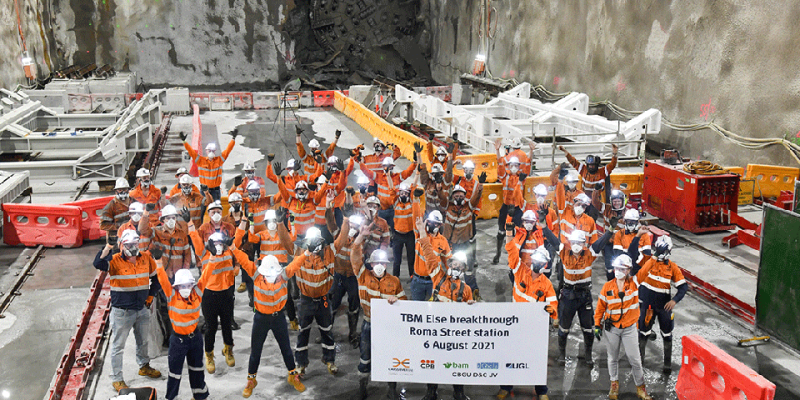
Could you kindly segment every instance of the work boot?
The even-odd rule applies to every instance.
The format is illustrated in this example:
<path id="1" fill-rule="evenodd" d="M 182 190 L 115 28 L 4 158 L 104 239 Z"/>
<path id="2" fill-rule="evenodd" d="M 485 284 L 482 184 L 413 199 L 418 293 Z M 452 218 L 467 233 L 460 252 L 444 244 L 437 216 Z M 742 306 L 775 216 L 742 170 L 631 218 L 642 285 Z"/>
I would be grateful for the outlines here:
<path id="1" fill-rule="evenodd" d="M 559 344 L 558 342 L 559 348 L 559 355 L 557 359 L 557 362 L 561 365 L 565 365 L 566 361 L 566 352 L 567 336 L 565 335 L 563 336 L 559 335 L 558 338 Z"/>
<path id="2" fill-rule="evenodd" d="M 299 329 L 299 323 L 297 319 L 296 319 L 289 321 L 289 329 L 293 331 L 298 331 Z"/>
<path id="3" fill-rule="evenodd" d="M 644 367 L 645 353 L 646 345 L 647 343 L 646 336 L 639 335 L 639 342 L 638 342 L 640 358 L 642 366 Z"/>
<path id="4" fill-rule="evenodd" d="M 504 247 L 505 233 L 498 233 L 496 237 L 496 254 L 492 262 L 493 265 L 497 265 L 499 262 L 502 248 Z"/>
<path id="5" fill-rule="evenodd" d="M 478 302 L 482 300 L 481 296 L 480 295 L 480 291 L 477 287 L 476 289 L 472 291 L 473 300 L 476 302 Z"/>
<path id="6" fill-rule="evenodd" d="M 608 396 L 610 400 L 617 400 L 619 395 L 619 381 L 611 381 L 610 391 L 609 392 Z"/>
<path id="7" fill-rule="evenodd" d="M 232 350 L 232 345 L 224 345 L 224 347 L 222 351 L 222 353 L 225 357 L 226 362 L 229 367 L 234 367 L 235 365 L 235 361 L 234 356 Z"/>
<path id="8" fill-rule="evenodd" d="M 234 320 L 232 318 L 231 323 L 231 329 L 234 330 L 238 330 L 240 329 L 240 325 Z"/>
<path id="9" fill-rule="evenodd" d="M 206 356 L 206 368 L 208 373 L 210 374 L 214 374 L 215 372 L 215 363 L 213 351 L 205 352 Z"/>
<path id="10" fill-rule="evenodd" d="M 358 398 L 361 400 L 366 400 L 368 397 L 367 384 L 368 386 L 369 377 L 370 376 L 366 375 L 359 378 L 359 387 Z"/>
<path id="11" fill-rule="evenodd" d="M 302 392 L 306 390 L 306 388 L 300 380 L 300 372 L 296 369 L 289 372 L 287 376 L 287 380 L 298 392 Z"/>
<path id="12" fill-rule="evenodd" d="M 395 382 L 389 382 L 388 384 L 388 388 L 386 398 L 390 400 L 398 400 L 401 398 L 400 397 L 397 392 L 397 383 Z"/>
<path id="13" fill-rule="evenodd" d="M 505 389 L 500 389 L 498 393 L 496 394 L 496 398 L 499 400 L 503 400 L 507 398 L 511 394 L 510 391 L 504 390 Z"/>
<path id="14" fill-rule="evenodd" d="M 463 386 L 458 385 L 460 386 L 458 387 L 454 387 L 453 399 L 456 400 L 470 400 L 470 398 L 469 397 L 465 395 Z"/>
<path id="15" fill-rule="evenodd" d="M 662 372 L 669 375 L 672 371 L 671 357 L 672 353 L 672 340 L 663 340 L 664 348 L 664 363 L 663 367 Z"/>
<path id="16" fill-rule="evenodd" d="M 138 374 L 141 376 L 146 376 L 152 378 L 157 378 L 161 377 L 161 373 L 157 370 L 153 368 L 148 363 L 140 367 Z"/>
<path id="17" fill-rule="evenodd" d="M 331 375 L 336 375 L 338 371 L 338 367 L 336 366 L 334 362 L 326 362 L 327 367 L 328 371 Z"/>
<path id="18" fill-rule="evenodd" d="M 253 390 L 257 385 L 256 374 L 248 374 L 246 387 L 244 389 L 242 394 L 244 398 L 249 398 L 252 394 Z"/>
<path id="19" fill-rule="evenodd" d="M 549 396 L 545 394 L 538 396 L 538 400 L 549 400 Z"/>
<path id="20" fill-rule="evenodd" d="M 298 366 L 300 367 L 296 367 L 295 371 L 297 372 L 299 378 L 302 379 L 305 377 L 306 367 L 307 366 Z"/>
<path id="21" fill-rule="evenodd" d="M 584 339 L 585 349 L 584 356 L 584 362 L 586 366 L 592 367 L 594 364 L 592 357 L 592 350 L 594 337 L 592 333 L 588 333 L 584 332 Z"/>
<path id="22" fill-rule="evenodd" d="M 648 395 L 644 384 L 640 385 L 642 386 L 637 386 L 637 393 L 638 399 L 643 400 L 652 400 L 652 397 Z"/>
<path id="23" fill-rule="evenodd" d="M 432 384 L 428 384 L 426 393 L 422 400 L 437 400 L 438 398 L 438 392 L 437 394 L 438 385 Z"/>
<path id="24" fill-rule="evenodd" d="M 237 287 L 236 292 L 241 293 L 245 292 L 247 289 L 247 287 L 245 283 L 243 282 Z M 246 395 L 245 397 L 247 397 Z"/>
<path id="25" fill-rule="evenodd" d="M 116 381 L 111 384 L 116 392 L 119 392 L 120 390 L 128 388 L 128 385 L 123 381 Z"/>
<path id="26" fill-rule="evenodd" d="M 354 313 L 348 312 L 347 315 L 348 321 L 349 333 L 348 338 L 353 347 L 353 348 L 357 348 L 359 344 L 359 336 L 357 331 L 358 317 L 358 313 L 357 311 Z"/>

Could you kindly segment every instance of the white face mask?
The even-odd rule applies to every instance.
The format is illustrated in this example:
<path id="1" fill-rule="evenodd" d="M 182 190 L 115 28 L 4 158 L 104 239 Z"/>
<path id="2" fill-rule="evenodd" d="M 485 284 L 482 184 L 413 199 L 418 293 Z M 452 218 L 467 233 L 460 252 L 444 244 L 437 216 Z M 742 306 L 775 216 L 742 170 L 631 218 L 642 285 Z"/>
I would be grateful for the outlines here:
<path id="1" fill-rule="evenodd" d="M 273 222 L 268 222 L 267 225 L 267 229 L 271 231 L 275 231 L 277 228 L 277 223 Z"/>
<path id="2" fill-rule="evenodd" d="M 207 154 L 207 158 L 212 159 L 216 157 L 216 156 L 215 152 L 211 151 L 208 151 Z"/>
<path id="3" fill-rule="evenodd" d="M 443 162 L 445 160 L 445 156 L 443 155 L 439 155 L 438 157 L 437 155 L 437 159 L 441 162 Z"/>
<path id="4" fill-rule="evenodd" d="M 575 190 L 577 182 L 567 182 L 567 186 L 569 190 Z"/>
<path id="5" fill-rule="evenodd" d="M 146 181 L 148 182 L 142 181 L 141 183 L 141 187 L 144 189 L 146 189 L 150 187 L 151 183 L 151 181 Z"/>
<path id="6" fill-rule="evenodd" d="M 218 223 L 222 218 L 222 217 L 221 213 L 216 213 L 212 215 L 211 216 L 210 218 L 213 222 Z"/>
<path id="7" fill-rule="evenodd" d="M 580 216 L 584 213 L 585 209 L 583 206 L 574 206 L 574 212 L 576 216 Z"/>
<path id="8" fill-rule="evenodd" d="M 463 274 L 463 271 L 452 268 L 451 267 L 448 271 L 449 275 L 454 279 L 460 279 Z"/>
<path id="9" fill-rule="evenodd" d="M 269 268 L 264 276 L 266 280 L 270 283 L 275 283 L 283 270 L 280 268 Z"/>
<path id="10" fill-rule="evenodd" d="M 135 213 L 133 214 L 131 214 L 130 217 L 133 222 L 138 222 L 141 220 L 142 216 L 141 214 Z"/>
<path id="11" fill-rule="evenodd" d="M 191 288 L 183 288 L 178 290 L 179 294 L 184 298 L 188 298 L 191 294 Z"/>
<path id="12" fill-rule="evenodd" d="M 306 199 L 307 197 L 307 193 L 297 193 L 297 198 L 302 201 Z"/>
<path id="13" fill-rule="evenodd" d="M 627 275 L 627 273 L 618 269 L 614 269 L 616 270 L 614 271 L 616 279 L 624 279 Z"/>
<path id="14" fill-rule="evenodd" d="M 254 175 L 254 171 L 250 171 L 248 172 L 244 172 L 245 177 L 249 179 L 253 179 L 255 174 Z"/>
<path id="15" fill-rule="evenodd" d="M 578 244 L 572 244 L 571 247 L 572 252 L 575 254 L 577 254 L 581 252 L 583 248 L 583 246 Z"/>
<path id="16" fill-rule="evenodd" d="M 119 200 L 123 201 L 127 200 L 128 196 L 128 195 L 127 191 L 126 193 L 122 193 L 116 194 L 116 196 Z"/>
<path id="17" fill-rule="evenodd" d="M 534 226 L 534 224 L 532 223 L 523 223 L 523 227 L 528 231 L 532 231 Z"/>
<path id="18" fill-rule="evenodd" d="M 373 273 L 374 273 L 376 277 L 380 278 L 384 276 L 386 270 L 386 266 L 382 264 L 378 264 L 374 266 L 373 267 Z"/>
<path id="19" fill-rule="evenodd" d="M 174 219 L 170 219 L 166 221 L 166 225 L 168 229 L 174 229 L 176 224 L 176 220 Z"/>
<path id="20" fill-rule="evenodd" d="M 222 244 L 216 244 L 215 247 L 216 255 L 218 256 L 222 254 L 224 249 Z"/>
<path id="21" fill-rule="evenodd" d="M 367 211 L 367 215 L 368 219 L 373 219 L 377 212 L 377 210 L 370 208 L 368 208 Z"/>
<path id="22" fill-rule="evenodd" d="M 292 168 L 288 170 L 288 175 L 290 176 L 294 175 L 294 171 L 295 172 L 293 168 L 292 166 Z M 287 168 L 289 168 L 288 165 Z"/>
<path id="23" fill-rule="evenodd" d="M 541 205 L 545 203 L 546 199 L 545 197 L 541 197 L 537 196 L 536 199 L 538 205 Z"/>
<path id="24" fill-rule="evenodd" d="M 512 174 L 516 174 L 518 172 L 519 168 L 517 166 L 514 166 L 510 167 L 510 170 Z"/>
<path id="25" fill-rule="evenodd" d="M 352 228 L 351 227 L 348 233 L 349 237 L 355 237 L 358 233 L 358 229 Z"/>

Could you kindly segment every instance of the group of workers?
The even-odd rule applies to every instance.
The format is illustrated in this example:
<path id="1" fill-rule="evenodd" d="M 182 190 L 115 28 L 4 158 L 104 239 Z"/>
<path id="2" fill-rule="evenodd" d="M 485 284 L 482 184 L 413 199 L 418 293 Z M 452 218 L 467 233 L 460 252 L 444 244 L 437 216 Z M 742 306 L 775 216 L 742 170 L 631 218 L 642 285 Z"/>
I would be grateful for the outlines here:
<path id="1" fill-rule="evenodd" d="M 202 156 L 184 142 L 199 171 L 199 190 L 185 168 L 178 169 L 174 188 L 153 188 L 149 170 L 140 168 L 132 191 L 124 177 L 116 181 L 115 196 L 104 209 L 101 228 L 107 231 L 108 245 L 97 254 L 94 267 L 109 272 L 111 285 L 112 375 L 115 390 L 127 387 L 122 376 L 122 352 L 131 327 L 136 339 L 139 374 L 155 378 L 162 374 L 150 366 L 146 350 L 151 304 L 155 299 L 169 348 L 169 371 L 166 399 L 176 398 L 185 359 L 194 399 L 204 399 L 209 395 L 203 372 L 215 373 L 214 346 L 217 329 L 222 331 L 224 359 L 233 367 L 234 292 L 246 292 L 254 312 L 248 373 L 242 396 L 252 396 L 266 336 L 272 331 L 287 369 L 287 381 L 299 392 L 306 390 L 302 381 L 309 366 L 308 349 L 311 324 L 317 321 L 323 362 L 332 376 L 338 372 L 332 327 L 334 318 L 347 295 L 348 342 L 360 349 L 358 398 L 366 399 L 370 369 L 370 299 L 379 299 L 473 303 L 481 298 L 475 272 L 478 267 L 475 235 L 486 171 L 475 177 L 475 164 L 457 160 L 458 142 L 450 141 L 443 146 L 414 144 L 414 156 L 406 170 L 394 171 L 399 148 L 375 139 L 372 154 L 363 155 L 363 144 L 352 150 L 346 163 L 333 154 L 341 132 L 324 152 L 316 139 L 305 150 L 298 127 L 296 141 L 299 158 L 286 161 L 285 167 L 270 153 L 264 177 L 277 184 L 278 193 L 268 194 L 252 163 L 246 163 L 228 193 L 229 212 L 224 216 L 220 196 L 222 166 L 232 149 L 238 132 L 220 155 L 212 142 Z M 650 399 L 644 386 L 642 363 L 646 342 L 655 338 L 651 325 L 658 319 L 664 345 L 664 371 L 671 369 L 672 310 L 688 289 L 679 268 L 669 260 L 672 244 L 667 235 L 654 240 L 623 192 L 609 188 L 608 178 L 618 159 L 615 145 L 611 162 L 603 168 L 597 155 L 580 162 L 562 147 L 568 161 L 551 172 L 549 185 L 534 186 L 535 203 L 525 202 L 524 183 L 534 164 L 536 145 L 530 141 L 528 155 L 521 150 L 522 142 L 516 138 L 501 154 L 502 142 L 497 140 L 498 181 L 502 184 L 503 203 L 498 221 L 496 265 L 506 249 L 514 302 L 543 302 L 558 331 L 559 363 L 565 363 L 567 338 L 576 313 L 583 333 L 584 363 L 592 366 L 592 342 L 606 336 L 611 387 L 609 399 L 619 396 L 618 362 L 622 346 L 631 365 L 639 399 Z M 608 278 L 594 308 L 592 300 L 592 262 L 602 253 Z M 404 246 L 409 277 L 407 297 L 400 277 Z M 429 384 L 423 400 L 438 399 L 437 385 Z M 388 383 L 387 398 L 400 398 L 396 383 Z M 361 172 L 355 187 L 347 184 L 356 164 Z M 454 385 L 454 399 L 467 399 L 463 385 Z M 538 399 L 547 399 L 547 385 L 534 387 Z M 507 398 L 514 388 L 502 385 L 496 398 Z M 293 353 L 287 331 L 299 330 Z M 235 277 L 241 273 L 243 283 L 235 288 Z M 549 280 L 553 272 L 559 290 Z M 199 279 L 190 271 L 199 269 Z"/>

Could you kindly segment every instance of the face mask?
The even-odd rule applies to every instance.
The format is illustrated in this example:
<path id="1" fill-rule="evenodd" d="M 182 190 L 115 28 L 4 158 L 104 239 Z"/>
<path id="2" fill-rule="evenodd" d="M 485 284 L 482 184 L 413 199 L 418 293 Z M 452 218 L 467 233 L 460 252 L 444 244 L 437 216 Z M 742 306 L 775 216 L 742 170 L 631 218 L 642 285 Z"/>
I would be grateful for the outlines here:
<path id="1" fill-rule="evenodd" d="M 303 193 L 297 193 L 297 198 L 302 201 L 303 199 L 304 201 L 307 197 L 307 193 L 305 192 L 301 192 Z"/>
<path id="2" fill-rule="evenodd" d="M 176 220 L 174 219 L 167 219 L 165 223 L 168 229 L 174 229 L 176 224 Z"/>
<path id="3" fill-rule="evenodd" d="M 410 201 L 410 197 L 408 196 L 399 196 L 399 198 L 400 202 L 405 203 L 406 203 Z"/>
<path id="4" fill-rule="evenodd" d="M 141 183 L 141 187 L 145 189 L 150 187 L 149 186 L 151 185 L 151 181 L 142 181 Z"/>
<path id="5" fill-rule="evenodd" d="M 578 244 L 572 244 L 571 247 L 572 252 L 575 254 L 577 254 L 581 252 L 583 248 L 583 246 Z"/>
<path id="6" fill-rule="evenodd" d="M 581 216 L 584 212 L 585 210 L 583 206 L 575 206 L 574 208 L 574 212 L 576 216 Z"/>
<path id="7" fill-rule="evenodd" d="M 531 267 L 532 272 L 539 274 L 542 268 L 543 268 L 547 265 L 540 265 L 532 264 Z"/>
<path id="8" fill-rule="evenodd" d="M 624 279 L 627 275 L 627 273 L 621 270 L 617 269 L 614 270 L 616 271 L 614 271 L 616 279 Z"/>
<path id="9" fill-rule="evenodd" d="M 666 260 L 668 260 L 669 254 L 670 253 L 661 253 L 657 251 L 656 251 L 654 255 L 655 255 L 657 260 L 662 262 Z"/>
<path id="10" fill-rule="evenodd" d="M 467 171 L 469 172 L 465 172 L 465 177 L 467 181 L 472 180 L 474 173 L 471 171 Z"/>
<path id="11" fill-rule="evenodd" d="M 332 173 L 338 172 L 338 168 L 335 166 L 329 166 L 328 170 L 329 170 L 331 174 Z"/>
<path id="12" fill-rule="evenodd" d="M 349 237 L 354 237 L 358 234 L 358 230 L 354 228 L 351 227 L 348 233 Z"/>
<path id="13" fill-rule="evenodd" d="M 252 194 L 252 193 L 248 195 L 248 196 L 251 201 L 252 202 L 256 202 L 258 201 L 260 197 L 260 193 Z"/>
<path id="14" fill-rule="evenodd" d="M 237 203 L 233 204 L 231 206 L 234 212 L 239 212 L 241 208 L 241 205 Z"/>
<path id="15" fill-rule="evenodd" d="M 374 266 L 373 267 L 373 271 L 376 277 L 380 278 L 384 276 L 386 270 L 386 266 L 382 264 L 378 264 Z"/>
<path id="16" fill-rule="evenodd" d="M 137 222 L 137 223 L 141 220 L 142 216 L 141 214 L 135 213 L 133 214 L 131 214 L 130 217 L 133 222 Z"/>
<path id="17" fill-rule="evenodd" d="M 454 279 L 460 279 L 463 274 L 463 272 L 464 271 L 453 268 L 450 268 L 449 271 L 448 270 L 450 276 Z"/>
<path id="18" fill-rule="evenodd" d="M 536 197 L 537 204 L 539 205 L 543 205 L 545 203 L 546 199 L 545 197 Z"/>
<path id="19" fill-rule="evenodd" d="M 384 150 L 383 146 L 379 145 L 375 145 L 374 148 L 375 153 L 382 153 Z"/>
<path id="20" fill-rule="evenodd" d="M 178 291 L 181 296 L 186 299 L 187 298 L 191 295 L 191 288 L 183 288 Z"/>
<path id="21" fill-rule="evenodd" d="M 441 183 L 443 179 L 443 175 L 438 173 L 433 175 L 434 181 L 437 183 Z"/>
<path id="22" fill-rule="evenodd" d="M 264 275 L 265 279 L 270 283 L 275 283 L 280 275 L 282 271 L 282 269 L 278 268 L 269 268 L 266 275 Z"/>
<path id="23" fill-rule="evenodd" d="M 567 182 L 567 186 L 569 190 L 575 190 L 577 182 Z"/>
<path id="24" fill-rule="evenodd" d="M 631 233 L 637 230 L 638 226 L 638 221 L 636 222 L 627 222 L 626 220 L 625 225 L 626 232 Z"/>
<path id="25" fill-rule="evenodd" d="M 222 255 L 224 250 L 224 248 L 222 244 L 216 244 L 215 247 L 215 251 L 217 256 Z"/>
<path id="26" fill-rule="evenodd" d="M 370 208 L 368 208 L 367 212 L 367 216 L 370 220 L 374 218 L 377 212 L 377 210 Z"/>
<path id="27" fill-rule="evenodd" d="M 534 227 L 534 224 L 532 223 L 523 223 L 523 227 L 528 231 L 532 231 Z"/>
<path id="28" fill-rule="evenodd" d="M 192 189 L 190 188 L 181 188 L 181 191 L 184 196 L 187 196 L 191 194 Z"/>
<path id="29" fill-rule="evenodd" d="M 244 174 L 246 178 L 251 179 L 255 178 L 254 177 L 254 173 L 253 171 L 247 172 L 247 170 Z"/>
<path id="30" fill-rule="evenodd" d="M 457 199 L 453 199 L 453 202 L 454 204 L 459 206 L 464 204 L 465 200 L 466 199 L 459 198 Z"/>
<path id="31" fill-rule="evenodd" d="M 439 230 L 439 226 L 435 226 L 430 224 L 426 224 L 426 229 L 429 234 L 437 235 L 435 234 L 437 234 Z"/>
<path id="32" fill-rule="evenodd" d="M 139 251 L 138 244 L 135 246 L 130 248 L 126 246 L 124 248 L 124 254 L 128 257 L 136 257 L 139 255 Z"/>
<path id="33" fill-rule="evenodd" d="M 445 156 L 443 155 L 438 155 L 437 158 L 440 162 L 443 162 L 445 160 Z"/>
<path id="34" fill-rule="evenodd" d="M 516 174 L 519 170 L 520 169 L 516 166 L 512 166 L 511 168 L 510 166 L 510 170 L 512 174 Z"/>
<path id="35" fill-rule="evenodd" d="M 211 151 L 207 152 L 207 158 L 212 159 L 216 157 L 216 156 L 215 152 Z"/>
<path id="36" fill-rule="evenodd" d="M 267 225 L 267 229 L 271 231 L 275 231 L 277 228 L 277 223 L 273 222 L 268 222 Z"/>
<path id="37" fill-rule="evenodd" d="M 367 190 L 367 187 L 365 186 L 361 186 L 359 187 L 359 191 L 363 196 L 366 192 Z"/>
<path id="38" fill-rule="evenodd" d="M 128 193 L 126 192 L 122 193 L 117 193 L 116 196 L 119 200 L 123 201 L 127 200 L 128 197 Z"/>
<path id="39" fill-rule="evenodd" d="M 221 213 L 216 213 L 212 215 L 211 214 L 210 218 L 213 222 L 218 223 L 219 223 L 222 218 L 222 217 Z"/>
<path id="40" fill-rule="evenodd" d="M 293 176 L 295 171 L 293 169 L 289 169 L 288 171 L 288 175 L 291 176 Z"/>

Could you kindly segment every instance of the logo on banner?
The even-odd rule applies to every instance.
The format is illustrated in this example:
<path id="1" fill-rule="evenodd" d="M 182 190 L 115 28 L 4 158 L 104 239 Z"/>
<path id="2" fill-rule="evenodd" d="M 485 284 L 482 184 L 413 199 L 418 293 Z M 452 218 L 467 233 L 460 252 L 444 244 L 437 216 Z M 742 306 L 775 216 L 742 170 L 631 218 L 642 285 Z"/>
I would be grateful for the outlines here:
<path id="1" fill-rule="evenodd" d="M 434 360 L 421 360 L 420 363 L 420 367 L 423 369 L 433 369 L 435 368 L 435 364 Z"/>
<path id="2" fill-rule="evenodd" d="M 450 362 L 442 364 L 444 365 L 446 369 L 467 369 L 469 368 L 469 364 L 465 363 L 455 363 Z"/>
<path id="3" fill-rule="evenodd" d="M 528 367 L 527 363 L 506 363 L 505 366 L 508 369 L 528 369 Z"/>
<path id="4" fill-rule="evenodd" d="M 389 374 L 392 375 L 402 374 L 404 375 L 413 373 L 413 369 L 410 366 L 410 359 L 406 358 L 402 359 L 398 358 L 392 358 L 392 367 L 388 368 Z"/>
<path id="5" fill-rule="evenodd" d="M 499 363 L 495 362 L 481 362 L 477 364 L 477 368 L 480 369 L 499 369 Z"/>

